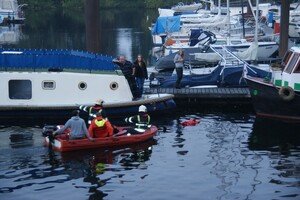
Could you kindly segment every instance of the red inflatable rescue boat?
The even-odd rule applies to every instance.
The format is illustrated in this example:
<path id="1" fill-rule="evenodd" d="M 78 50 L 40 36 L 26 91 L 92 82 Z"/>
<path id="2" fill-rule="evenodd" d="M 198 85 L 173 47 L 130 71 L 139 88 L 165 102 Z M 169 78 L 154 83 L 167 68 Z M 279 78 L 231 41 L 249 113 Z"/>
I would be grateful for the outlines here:
<path id="1" fill-rule="evenodd" d="M 141 134 L 127 135 L 125 130 L 122 130 L 127 127 L 118 127 L 119 131 L 120 132 L 116 134 L 111 137 L 99 138 L 94 138 L 93 142 L 88 139 L 72 140 L 71 140 L 64 136 L 64 134 L 55 138 L 54 137 L 52 141 L 49 137 L 51 136 L 47 136 L 43 133 L 46 137 L 45 137 L 44 141 L 44 145 L 58 151 L 61 152 L 80 150 L 84 149 L 103 148 L 113 147 L 126 145 L 138 143 L 146 141 L 153 138 L 156 134 L 158 130 L 156 126 L 153 125 L 144 132 L 146 133 Z M 51 135 L 52 137 L 52 132 Z"/>
<path id="2" fill-rule="evenodd" d="M 181 125 L 186 126 L 192 126 L 200 123 L 200 120 L 197 120 L 193 118 L 190 118 L 189 120 L 181 122 Z"/>

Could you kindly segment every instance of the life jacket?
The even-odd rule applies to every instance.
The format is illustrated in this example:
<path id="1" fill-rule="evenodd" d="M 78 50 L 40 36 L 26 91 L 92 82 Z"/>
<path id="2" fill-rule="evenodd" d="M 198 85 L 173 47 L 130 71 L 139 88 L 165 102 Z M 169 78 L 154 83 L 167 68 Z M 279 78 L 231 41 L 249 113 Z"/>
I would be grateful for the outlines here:
<path id="1" fill-rule="evenodd" d="M 91 137 L 98 138 L 108 137 L 109 136 L 109 132 L 108 128 L 106 124 L 107 120 L 102 118 L 103 117 L 97 117 L 97 118 L 93 120 L 93 123 L 89 126 L 91 126 L 91 130 L 89 127 L 89 131 L 91 135 Z"/>

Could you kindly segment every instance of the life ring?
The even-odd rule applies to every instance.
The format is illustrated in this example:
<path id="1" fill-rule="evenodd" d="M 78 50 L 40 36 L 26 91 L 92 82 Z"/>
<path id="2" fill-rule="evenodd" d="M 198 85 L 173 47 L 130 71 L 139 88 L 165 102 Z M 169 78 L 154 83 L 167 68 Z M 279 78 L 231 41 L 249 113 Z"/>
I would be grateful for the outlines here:
<path id="1" fill-rule="evenodd" d="M 279 96 L 285 101 L 291 101 L 293 98 L 294 100 L 295 94 L 294 89 L 289 86 L 284 86 L 280 88 L 279 92 Z"/>

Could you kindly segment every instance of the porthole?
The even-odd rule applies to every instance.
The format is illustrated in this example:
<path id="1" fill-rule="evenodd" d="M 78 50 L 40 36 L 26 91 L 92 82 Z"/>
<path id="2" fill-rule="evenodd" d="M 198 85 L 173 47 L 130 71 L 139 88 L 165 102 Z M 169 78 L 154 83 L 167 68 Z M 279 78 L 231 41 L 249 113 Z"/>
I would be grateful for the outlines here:
<path id="1" fill-rule="evenodd" d="M 83 82 L 80 82 L 78 85 L 79 89 L 81 90 L 85 90 L 87 87 L 87 83 Z"/>
<path id="2" fill-rule="evenodd" d="M 118 83 L 117 82 L 114 82 L 110 83 L 110 88 L 113 90 L 117 90 L 118 88 Z"/>

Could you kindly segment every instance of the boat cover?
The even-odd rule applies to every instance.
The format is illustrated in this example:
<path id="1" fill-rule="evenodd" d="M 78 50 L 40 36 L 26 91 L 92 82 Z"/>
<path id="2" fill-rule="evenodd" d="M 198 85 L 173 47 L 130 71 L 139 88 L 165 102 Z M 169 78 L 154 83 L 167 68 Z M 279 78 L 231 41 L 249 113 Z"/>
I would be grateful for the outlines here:
<path id="1" fill-rule="evenodd" d="M 180 29 L 180 16 L 168 16 L 166 17 L 158 17 L 158 18 L 153 28 L 152 33 L 153 35 L 157 35 L 163 33 L 178 32 Z"/>
<path id="2" fill-rule="evenodd" d="M 55 69 L 72 69 L 95 70 L 115 70 L 116 66 L 112 62 L 113 57 L 104 55 L 87 52 L 82 51 L 70 50 L 58 50 L 36 49 L 0 49 L 0 68 L 13 68 L 18 69 L 23 68 L 40 69 L 38 68 Z"/>

